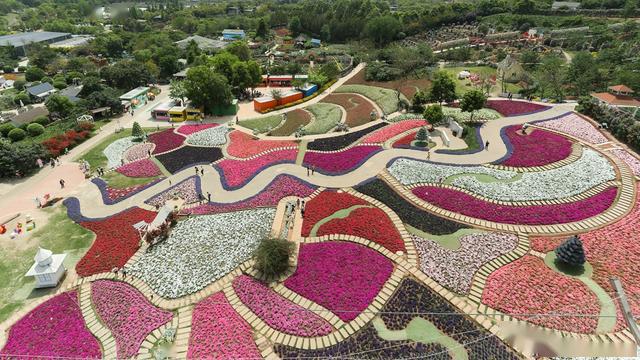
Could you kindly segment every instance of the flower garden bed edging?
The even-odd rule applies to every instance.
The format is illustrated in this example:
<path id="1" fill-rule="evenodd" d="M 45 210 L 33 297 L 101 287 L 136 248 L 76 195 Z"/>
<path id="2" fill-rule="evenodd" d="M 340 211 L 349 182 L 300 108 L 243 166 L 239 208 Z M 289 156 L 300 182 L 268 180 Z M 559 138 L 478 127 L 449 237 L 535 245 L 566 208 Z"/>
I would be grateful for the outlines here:
<path id="1" fill-rule="evenodd" d="M 233 288 L 236 294 L 245 306 L 246 306 L 262 320 L 272 328 L 287 334 L 305 337 L 314 337 L 326 335 L 333 331 L 331 324 L 319 316 L 303 307 L 296 304 L 283 297 L 266 286 L 249 276 L 245 275 L 240 275 L 233 280 Z"/>
<path id="2" fill-rule="evenodd" d="M 169 200 L 175 196 L 179 197 L 185 201 L 185 204 L 189 204 L 197 202 L 202 199 L 201 181 L 200 176 L 195 175 L 187 178 L 150 198 L 145 201 L 145 203 L 152 206 L 161 207 Z"/>
<path id="3" fill-rule="evenodd" d="M 552 118 L 531 122 L 537 126 L 553 130 L 567 134 L 591 144 L 600 144 L 610 141 L 589 122 L 571 111 L 566 113 Z"/>
<path id="4" fill-rule="evenodd" d="M 454 233 L 460 229 L 469 228 L 469 226 L 441 217 L 421 209 L 408 201 L 394 190 L 384 181 L 374 177 L 372 180 L 357 185 L 354 189 L 359 192 L 369 196 L 381 202 L 395 212 L 402 221 L 407 224 L 424 232 L 435 235 L 442 235 Z"/>
<path id="5" fill-rule="evenodd" d="M 210 164 L 223 158 L 222 150 L 220 148 L 202 147 L 198 147 L 189 145 L 185 145 L 173 151 L 164 153 L 156 156 L 156 157 L 171 174 L 175 174 L 185 169 L 193 166 Z"/>
<path id="6" fill-rule="evenodd" d="M 217 126 L 215 127 L 210 127 L 193 133 L 189 135 L 185 141 L 185 144 L 196 146 L 209 147 L 223 146 L 227 142 L 226 135 L 230 129 L 226 126 Z"/>
<path id="7" fill-rule="evenodd" d="M 229 212 L 260 207 L 274 207 L 279 203 L 282 198 L 289 196 L 304 198 L 312 194 L 317 188 L 316 186 L 290 175 L 282 174 L 274 178 L 270 184 L 257 194 L 247 199 L 231 203 L 221 203 L 211 202 L 188 209 L 182 212 L 198 215 L 213 214 L 218 213 Z"/>
<path id="8" fill-rule="evenodd" d="M 94 178 L 90 181 L 95 184 L 98 188 L 101 194 L 102 200 L 105 205 L 111 205 L 116 204 L 131 197 L 132 196 L 143 191 L 148 188 L 165 179 L 163 176 L 146 184 L 129 187 L 123 189 L 111 188 L 105 181 L 100 178 Z"/>
<path id="9" fill-rule="evenodd" d="M 253 331 L 243 318 L 234 310 L 222 292 L 217 292 L 196 304 L 193 311 L 191 330 L 186 357 L 190 359 L 255 359 L 262 357 L 253 339 Z"/>
<path id="10" fill-rule="evenodd" d="M 316 139 L 307 144 L 307 150 L 318 151 L 336 151 L 344 149 L 355 143 L 366 135 L 388 125 L 384 122 L 381 122 L 357 131 L 352 131 L 344 135 L 335 136 Z"/>
<path id="11" fill-rule="evenodd" d="M 529 102 L 513 100 L 487 100 L 485 106 L 487 108 L 492 109 L 496 111 L 505 117 L 510 117 L 528 115 L 544 111 L 552 108 L 549 106 Z"/>
<path id="12" fill-rule="evenodd" d="M 159 309 L 154 306 L 134 287 L 124 282 L 107 280 L 99 280 L 91 283 L 91 297 L 96 313 L 116 339 L 118 358 L 131 358 L 136 356 L 141 344 L 150 333 L 159 327 L 171 321 L 173 314 L 168 311 Z"/>
<path id="13" fill-rule="evenodd" d="M 116 169 L 117 172 L 125 176 L 133 178 L 148 178 L 158 176 L 162 174 L 158 166 L 151 159 L 146 158 L 137 160 L 118 167 Z"/>
<path id="14" fill-rule="evenodd" d="M 332 241 L 319 243 L 306 243 L 301 245 L 298 260 L 298 265 L 295 273 L 285 280 L 284 285 L 288 288 L 306 298 L 315 302 L 331 311 L 344 321 L 354 320 L 372 302 L 393 271 L 393 264 L 383 255 L 360 244 Z"/>
<path id="15" fill-rule="evenodd" d="M 295 148 L 297 152 L 298 145 L 296 142 L 288 140 L 265 140 L 259 139 L 240 131 L 236 130 L 229 133 L 229 144 L 227 145 L 226 152 L 231 156 L 241 159 L 251 158 L 258 155 L 274 149 L 291 148 Z"/>
<path id="16" fill-rule="evenodd" d="M 501 128 L 501 136 L 507 148 L 507 154 L 503 157 L 493 163 L 513 167 L 536 167 L 548 165 L 568 158 L 572 152 L 572 142 L 565 137 L 554 133 L 533 128 L 526 136 L 521 134 L 522 125 L 516 125 L 512 126 Z"/>
<path id="17" fill-rule="evenodd" d="M 101 345 L 86 326 L 79 304 L 78 290 L 72 290 L 55 296 L 35 308 L 15 323 L 9 330 L 7 342 L 0 352 L 0 358 L 7 359 L 27 357 L 32 358 L 71 358 L 98 359 L 102 358 Z"/>
<path id="18" fill-rule="evenodd" d="M 261 156 L 247 160 L 224 159 L 213 166 L 219 174 L 223 188 L 227 190 L 233 190 L 244 187 L 247 184 L 256 176 L 267 168 L 281 164 L 291 164 L 295 163 L 298 153 L 297 149 L 287 149 L 269 152 Z"/>
<path id="19" fill-rule="evenodd" d="M 270 232 L 275 213 L 273 208 L 259 208 L 255 209 L 221 214 L 195 216 L 179 221 L 171 231 L 167 239 L 149 249 L 135 262 L 127 266 L 128 272 L 142 280 L 160 296 L 170 299 L 176 299 L 196 292 L 222 277 L 250 258 L 262 238 Z M 158 269 L 165 269 L 160 273 Z"/>
<path id="20" fill-rule="evenodd" d="M 173 129 L 167 129 L 165 130 L 148 135 L 148 141 L 153 143 L 156 145 L 154 149 L 152 154 L 155 155 L 165 153 L 178 148 L 183 145 L 186 138 L 182 135 L 175 133 Z"/>
<path id="21" fill-rule="evenodd" d="M 307 151 L 304 156 L 303 165 L 310 168 L 315 166 L 315 171 L 324 175 L 333 176 L 342 175 L 350 172 L 361 166 L 373 156 L 384 149 L 378 145 L 358 145 L 339 152 L 317 152 Z"/>

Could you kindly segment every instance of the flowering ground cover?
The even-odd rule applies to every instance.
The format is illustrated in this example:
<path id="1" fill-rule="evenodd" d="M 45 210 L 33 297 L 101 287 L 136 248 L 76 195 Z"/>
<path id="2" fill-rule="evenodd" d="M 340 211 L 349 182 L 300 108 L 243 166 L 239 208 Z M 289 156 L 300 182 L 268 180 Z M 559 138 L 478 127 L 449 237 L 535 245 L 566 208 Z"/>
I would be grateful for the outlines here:
<path id="1" fill-rule="evenodd" d="M 398 251 L 405 251 L 404 242 L 400 234 L 391 220 L 384 211 L 378 208 L 368 207 L 365 207 L 352 210 L 346 218 L 337 218 L 329 221 L 320 226 L 317 232 L 317 236 L 336 234 L 352 235 L 367 239 L 384 247 L 394 253 Z"/>
<path id="2" fill-rule="evenodd" d="M 305 204 L 305 215 L 302 226 L 301 234 L 306 237 L 310 236 L 312 228 L 321 220 L 330 216 L 340 210 L 360 205 L 361 206 L 370 205 L 364 200 L 356 197 L 348 193 L 328 190 L 324 190 Z"/>
<path id="3" fill-rule="evenodd" d="M 546 205 L 514 206 L 497 204 L 483 200 L 457 190 L 433 186 L 422 186 L 412 189 L 413 194 L 427 202 L 444 209 L 472 217 L 500 223 L 531 225 L 547 225 L 573 222 L 587 219 L 603 212 L 611 206 L 615 200 L 617 193 L 617 187 L 609 187 L 600 193 L 588 198 L 569 203 Z"/>
<path id="4" fill-rule="evenodd" d="M 268 287 L 249 276 L 242 275 L 233 280 L 233 287 L 235 292 L 245 306 L 246 306 L 261 319 L 271 327 L 284 333 L 298 336 L 311 337 L 322 336 L 330 333 L 333 329 L 330 323 L 314 313 L 292 302 L 278 294 Z"/>
<path id="5" fill-rule="evenodd" d="M 315 191 L 316 187 L 304 181 L 285 174 L 278 176 L 267 186 L 259 193 L 247 199 L 233 203 L 221 203 L 209 202 L 187 210 L 186 212 L 198 215 L 228 212 L 259 207 L 275 207 L 281 199 L 288 196 L 305 197 L 309 196 Z"/>
<path id="6" fill-rule="evenodd" d="M 308 144 L 307 149 L 315 151 L 337 151 L 345 148 L 369 134 L 386 126 L 386 123 L 378 123 L 378 124 L 356 131 L 351 131 L 344 135 L 328 137 L 326 138 L 316 139 Z"/>
<path id="7" fill-rule="evenodd" d="M 141 143 L 134 145 L 124 152 L 124 158 L 125 162 L 132 162 L 138 160 L 145 159 L 149 157 L 149 153 L 153 151 L 155 144 L 151 143 Z"/>
<path id="8" fill-rule="evenodd" d="M 581 117 L 574 113 L 568 113 L 561 116 L 551 119 L 534 122 L 535 125 L 546 128 L 559 131 L 571 135 L 588 143 L 595 144 L 605 143 L 609 140 L 589 122 Z"/>
<path id="9" fill-rule="evenodd" d="M 352 94 L 341 94 L 333 93 L 335 94 L 330 94 L 324 98 L 321 102 L 334 104 L 342 106 L 346 111 L 346 118 L 345 122 L 348 127 L 355 127 L 365 124 L 371 121 L 371 113 L 375 110 L 373 106 L 370 102 L 360 95 Z"/>
<path id="10" fill-rule="evenodd" d="M 210 127 L 206 129 L 202 129 L 201 131 L 195 132 L 188 136 L 185 142 L 186 144 L 198 146 L 206 146 L 211 147 L 216 146 L 220 146 L 226 143 L 226 135 L 229 130 L 228 126 L 218 126 L 214 127 Z"/>
<path id="11" fill-rule="evenodd" d="M 412 143 L 416 139 L 417 131 L 414 131 L 406 135 L 395 141 L 392 145 L 393 148 L 410 148 Z"/>
<path id="12" fill-rule="evenodd" d="M 487 108 L 495 110 L 503 116 L 508 117 L 513 116 L 517 116 L 535 113 L 546 110 L 552 107 L 544 105 L 524 101 L 508 100 L 487 100 L 485 106 Z"/>
<path id="13" fill-rule="evenodd" d="M 134 138 L 135 137 L 129 136 L 114 141 L 106 147 L 103 151 L 103 153 L 107 159 L 107 168 L 114 168 L 122 165 L 124 155 L 127 150 L 135 145 Z"/>
<path id="14" fill-rule="evenodd" d="M 67 358 L 98 359 L 102 357 L 101 346 L 86 327 L 79 305 L 78 291 L 72 290 L 55 296 L 37 307 L 22 318 L 10 328 L 7 341 L 4 347 L 0 352 L 0 358 L 5 359 L 32 358 Z"/>
<path id="15" fill-rule="evenodd" d="M 207 124 L 193 124 L 183 125 L 179 127 L 176 131 L 178 133 L 186 136 L 205 130 L 219 126 L 221 124 L 213 123 L 209 123 Z"/>
<path id="16" fill-rule="evenodd" d="M 194 203 L 200 200 L 200 196 L 202 192 L 201 189 L 200 176 L 193 176 L 189 177 L 179 183 L 174 185 L 149 199 L 144 203 L 154 206 L 162 207 L 169 200 L 177 196 L 185 201 L 186 204 Z"/>
<path id="17" fill-rule="evenodd" d="M 359 145 L 340 152 L 314 152 L 306 151 L 302 165 L 310 167 L 315 167 L 315 171 L 329 175 L 335 175 L 347 173 L 355 169 L 364 163 L 368 159 L 376 153 L 383 149 L 377 145 Z"/>
<path id="18" fill-rule="evenodd" d="M 273 149 L 280 148 L 297 148 L 298 144 L 296 142 L 287 140 L 261 140 L 243 132 L 239 131 L 234 131 L 229 134 L 230 142 L 226 150 L 229 155 L 239 158 L 248 158 Z"/>
<path id="19" fill-rule="evenodd" d="M 397 193 L 388 185 L 383 181 L 377 178 L 354 187 L 357 191 L 367 195 L 381 202 L 394 211 L 404 223 L 409 225 L 424 232 L 436 235 L 452 234 L 461 229 L 468 228 L 466 225 L 449 220 L 423 210 L 410 203 Z"/>
<path id="20" fill-rule="evenodd" d="M 293 134 L 300 128 L 305 126 L 311 122 L 312 118 L 311 114 L 307 111 L 302 109 L 296 109 L 286 113 L 287 117 L 284 123 L 273 130 L 269 132 L 269 136 L 288 136 Z"/>
<path id="21" fill-rule="evenodd" d="M 136 207 L 131 208 L 107 218 L 95 219 L 89 219 L 82 217 L 76 198 L 74 202 L 65 200 L 64 204 L 68 210 L 68 216 L 83 227 L 94 232 L 97 236 L 91 247 L 77 264 L 76 271 L 79 276 L 85 277 L 104 272 L 108 272 L 115 268 L 122 268 L 139 247 L 140 236 L 137 230 L 133 228 L 133 224 L 142 221 L 151 222 L 157 213 Z"/>
<path id="22" fill-rule="evenodd" d="M 451 117 L 455 120 L 461 123 L 473 121 L 474 122 L 484 122 L 501 118 L 500 114 L 493 110 L 489 109 L 482 109 L 472 112 L 464 112 L 460 109 L 456 107 L 445 106 L 441 108 L 445 117 Z M 454 106 L 458 106 L 457 102 L 456 104 L 451 104 Z"/>
<path id="23" fill-rule="evenodd" d="M 584 283 L 577 279 L 557 273 L 546 266 L 543 259 L 530 255 L 525 256 L 495 271 L 487 278 L 486 283 L 482 296 L 482 303 L 520 319 L 539 325 L 560 330 L 583 333 L 591 333 L 596 329 L 598 322 L 597 316 L 600 312 L 600 305 L 596 296 Z M 538 316 L 526 314 L 552 314 L 554 313 L 578 313 L 592 316 Z"/>
<path id="24" fill-rule="evenodd" d="M 354 319 L 371 303 L 393 271 L 393 264 L 384 256 L 360 244 L 344 242 L 303 243 L 300 248 L 296 272 L 284 282 L 285 286 L 298 294 L 323 306 L 334 313 L 344 321 L 349 321 Z"/>
<path id="25" fill-rule="evenodd" d="M 123 166 L 116 168 L 116 171 L 126 176 L 134 178 L 139 178 L 152 177 L 161 175 L 161 172 L 157 165 L 151 160 L 147 158 L 142 159 L 127 163 Z"/>
<path id="26" fill-rule="evenodd" d="M 164 153 L 177 148 L 181 146 L 185 140 L 185 137 L 181 135 L 174 132 L 173 129 L 168 129 L 148 135 L 148 141 L 153 143 L 156 145 L 153 151 L 154 156 L 156 154 Z"/>
<path id="27" fill-rule="evenodd" d="M 262 357 L 253 339 L 251 328 L 241 316 L 237 314 L 221 291 L 212 295 L 196 304 L 193 311 L 191 331 L 187 353 L 187 359 L 257 359 Z"/>
<path id="28" fill-rule="evenodd" d="M 223 157 L 222 151 L 218 148 L 200 147 L 186 145 L 176 150 L 155 156 L 170 173 L 174 174 L 186 168 L 197 165 L 213 163 Z"/>
<path id="29" fill-rule="evenodd" d="M 220 214 L 195 216 L 179 222 L 171 231 L 167 239 L 146 251 L 137 261 L 128 267 L 129 272 L 145 281 L 156 293 L 165 298 L 177 298 L 194 293 L 233 270 L 240 264 L 249 259 L 259 243 L 261 238 L 269 233 L 275 214 L 275 209 L 267 208 L 256 209 Z"/>
<path id="30" fill-rule="evenodd" d="M 518 244 L 518 237 L 512 234 L 500 233 L 474 233 L 460 237 L 460 247 L 455 250 L 448 249 L 442 246 L 437 242 L 430 239 L 412 236 L 420 259 L 420 266 L 421 270 L 442 285 L 460 294 L 468 294 L 475 272 L 484 264 L 516 248 Z"/>
<path id="31" fill-rule="evenodd" d="M 296 158 L 298 153 L 298 149 L 289 149 L 287 150 L 280 150 L 267 153 L 256 158 L 247 160 L 225 159 L 217 163 L 214 167 L 219 173 L 222 181 L 222 184 L 225 189 L 234 189 L 239 188 L 245 185 L 255 176 L 265 169 L 278 164 L 289 163 L 295 163 Z"/>
<path id="32" fill-rule="evenodd" d="M 388 140 L 406 131 L 428 125 L 427 121 L 423 119 L 406 119 L 408 120 L 403 120 L 378 130 L 363 138 L 362 143 L 383 143 Z"/>
<path id="33" fill-rule="evenodd" d="M 508 140 L 508 153 L 504 159 L 496 162 L 506 166 L 523 167 L 544 166 L 565 159 L 571 155 L 572 151 L 572 142 L 568 139 L 560 135 L 546 131 L 534 129 L 526 135 L 522 134 L 522 125 L 515 125 L 502 129 L 503 134 Z"/>
<path id="34" fill-rule="evenodd" d="M 138 193 L 164 179 L 163 177 L 153 180 L 146 184 L 131 186 L 123 188 L 114 188 L 110 186 L 103 180 L 99 178 L 94 178 L 90 181 L 97 186 L 101 193 L 103 203 L 107 205 L 111 205 L 122 201 Z"/>
<path id="35" fill-rule="evenodd" d="M 171 320 L 173 316 L 171 312 L 157 308 L 152 304 L 135 288 L 125 282 L 105 280 L 99 280 L 91 283 L 92 302 L 98 316 L 115 337 L 118 358 L 130 358 L 134 357 L 148 334 Z"/>
<path id="36" fill-rule="evenodd" d="M 630 168 L 632 172 L 635 176 L 640 176 L 640 160 L 636 157 L 631 154 L 627 151 L 623 149 L 614 149 L 610 151 L 617 157 L 625 162 Z"/>

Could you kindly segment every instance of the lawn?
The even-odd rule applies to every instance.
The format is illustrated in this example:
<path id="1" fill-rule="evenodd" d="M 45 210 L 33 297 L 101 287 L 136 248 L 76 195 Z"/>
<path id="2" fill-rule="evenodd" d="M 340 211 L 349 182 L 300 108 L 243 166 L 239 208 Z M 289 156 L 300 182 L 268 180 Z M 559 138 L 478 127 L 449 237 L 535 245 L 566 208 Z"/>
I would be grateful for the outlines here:
<path id="1" fill-rule="evenodd" d="M 345 123 L 350 127 L 354 127 L 362 125 L 371 121 L 371 113 L 374 109 L 373 105 L 366 99 L 359 95 L 351 94 L 331 94 L 322 100 L 323 103 L 330 103 L 342 106 L 346 110 L 347 114 Z"/>
<path id="2" fill-rule="evenodd" d="M 138 178 L 134 178 L 126 176 L 122 174 L 117 171 L 110 171 L 103 176 L 103 180 L 107 182 L 110 187 L 115 188 L 124 188 L 132 186 L 141 185 L 147 184 L 159 177 Z"/>
<path id="3" fill-rule="evenodd" d="M 76 263 L 91 244 L 94 238 L 94 233 L 76 224 L 67 217 L 65 207 L 58 205 L 54 208 L 45 210 L 50 214 L 49 222 L 44 226 L 36 230 L 29 242 L 33 245 L 27 248 L 18 250 L 10 246 L 3 246 L 3 254 L 0 258 L 0 322 L 6 320 L 13 312 L 24 304 L 25 300 L 49 294 L 51 290 L 33 290 L 34 279 L 23 277 L 33 263 L 33 258 L 39 246 L 50 250 L 56 253 L 68 253 L 65 263 L 66 269 L 73 269 Z M 6 241 L 20 241 L 19 237 L 15 240 Z"/>
<path id="4" fill-rule="evenodd" d="M 244 127 L 255 131 L 258 133 L 264 133 L 276 128 L 282 121 L 282 115 L 274 115 L 265 117 L 246 120 L 240 121 L 239 124 Z"/>
<path id="5" fill-rule="evenodd" d="M 482 145 L 478 142 L 478 138 L 476 135 L 476 129 L 483 125 L 479 123 L 467 123 L 462 125 L 464 128 L 463 135 L 463 139 L 467 145 L 467 148 L 451 150 L 447 150 L 447 153 L 466 152 L 474 151 L 479 149 Z"/>
<path id="6" fill-rule="evenodd" d="M 398 100 L 396 91 L 379 87 L 364 85 L 343 85 L 334 92 L 339 93 L 356 93 L 364 96 L 375 102 L 382 110 L 386 114 L 394 113 L 398 107 Z M 405 95 L 400 96 L 406 100 Z"/>
<path id="7" fill-rule="evenodd" d="M 315 119 L 303 128 L 307 134 L 324 134 L 332 129 L 341 121 L 342 115 L 342 110 L 337 106 L 331 104 L 317 103 L 305 108 L 314 115 Z"/>

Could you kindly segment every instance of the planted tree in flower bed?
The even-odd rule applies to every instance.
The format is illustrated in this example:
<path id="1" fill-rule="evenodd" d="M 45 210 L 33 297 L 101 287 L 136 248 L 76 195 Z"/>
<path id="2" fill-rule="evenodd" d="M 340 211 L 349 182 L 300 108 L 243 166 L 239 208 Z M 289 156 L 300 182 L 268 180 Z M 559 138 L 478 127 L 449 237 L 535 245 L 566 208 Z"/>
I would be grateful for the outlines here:
<path id="1" fill-rule="evenodd" d="M 421 127 L 416 134 L 416 137 L 415 137 L 417 141 L 416 145 L 422 147 L 426 147 L 428 146 L 429 138 L 428 133 L 425 127 Z"/>
<path id="2" fill-rule="evenodd" d="M 138 122 L 137 121 L 133 123 L 132 130 L 132 136 L 138 139 L 142 139 L 143 138 L 145 134 L 142 128 Z"/>
<path id="3" fill-rule="evenodd" d="M 276 278 L 285 272 L 289 267 L 289 260 L 293 248 L 293 244 L 284 239 L 272 238 L 263 238 L 254 253 L 255 266 L 254 266 L 259 273 L 267 278 Z"/>
<path id="4" fill-rule="evenodd" d="M 568 239 L 557 248 L 556 247 L 555 253 L 557 257 L 557 261 L 562 263 L 571 267 L 580 267 L 584 265 L 585 261 L 585 256 L 583 247 L 582 242 L 578 236 L 574 235 Z"/>
<path id="5" fill-rule="evenodd" d="M 475 111 L 482 109 L 486 102 L 486 98 L 483 92 L 479 90 L 473 90 L 466 92 L 460 102 L 460 107 L 462 111 L 471 113 L 471 117 L 470 121 L 473 121 L 473 115 Z"/>

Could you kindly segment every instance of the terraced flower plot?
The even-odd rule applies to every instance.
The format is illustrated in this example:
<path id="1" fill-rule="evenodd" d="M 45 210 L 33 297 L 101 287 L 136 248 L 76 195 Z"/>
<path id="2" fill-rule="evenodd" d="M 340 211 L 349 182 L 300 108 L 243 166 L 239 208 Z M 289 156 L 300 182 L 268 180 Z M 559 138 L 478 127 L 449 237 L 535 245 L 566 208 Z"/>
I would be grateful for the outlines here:
<path id="1" fill-rule="evenodd" d="M 322 102 L 335 104 L 343 107 L 346 111 L 346 125 L 350 127 L 356 127 L 367 123 L 371 121 L 371 114 L 375 109 L 368 100 L 361 96 L 356 94 L 331 94 L 322 100 Z"/>

